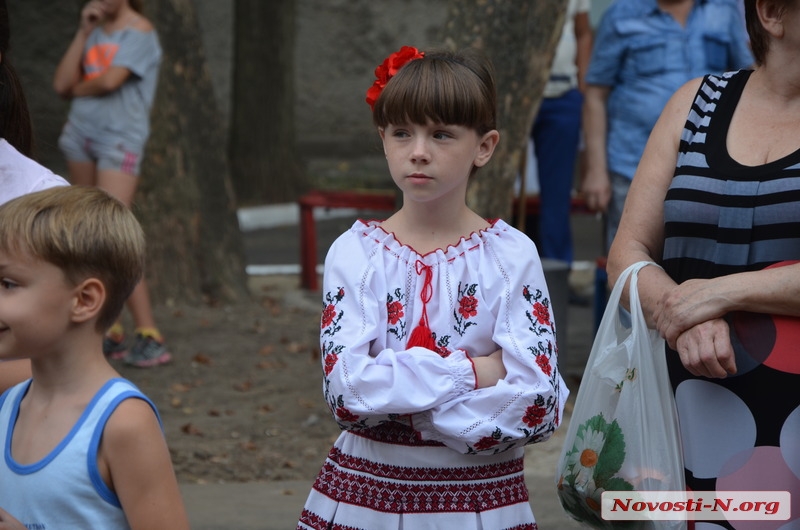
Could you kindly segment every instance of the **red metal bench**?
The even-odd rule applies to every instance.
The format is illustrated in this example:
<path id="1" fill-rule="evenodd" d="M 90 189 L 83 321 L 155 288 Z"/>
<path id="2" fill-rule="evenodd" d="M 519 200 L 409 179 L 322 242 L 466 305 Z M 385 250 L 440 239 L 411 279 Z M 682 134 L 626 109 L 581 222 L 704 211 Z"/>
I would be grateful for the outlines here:
<path id="1" fill-rule="evenodd" d="M 300 210 L 300 246 L 301 288 L 317 291 L 318 287 L 318 276 L 316 269 L 318 262 L 316 224 L 313 214 L 314 208 L 353 208 L 367 210 L 394 211 L 396 207 L 396 194 L 391 192 L 333 191 L 313 190 L 298 199 L 298 203 Z"/>

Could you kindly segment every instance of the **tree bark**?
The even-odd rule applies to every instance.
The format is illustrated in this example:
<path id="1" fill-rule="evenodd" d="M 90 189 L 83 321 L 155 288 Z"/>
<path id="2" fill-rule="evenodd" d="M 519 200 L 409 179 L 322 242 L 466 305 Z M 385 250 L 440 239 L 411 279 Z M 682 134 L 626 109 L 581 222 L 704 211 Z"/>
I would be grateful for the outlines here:
<path id="1" fill-rule="evenodd" d="M 498 127 L 501 139 L 490 164 L 480 170 L 470 185 L 467 196 L 468 204 L 479 214 L 487 218 L 510 218 L 514 184 L 519 172 L 533 120 L 539 107 L 555 49 L 560 35 L 568 0 L 542 0 L 530 1 L 500 0 L 450 0 L 448 23 L 444 31 L 443 42 L 450 48 L 474 47 L 483 50 L 493 62 L 496 72 L 498 107 Z"/>
<path id="2" fill-rule="evenodd" d="M 241 205 L 294 201 L 308 185 L 301 167 L 295 144 L 294 83 L 295 5 L 294 0 L 236 0 L 234 27 L 234 61 L 229 152 L 235 193 Z"/>
<path id="3" fill-rule="evenodd" d="M 223 129 L 213 94 L 193 6 L 190 0 L 148 0 L 145 4 L 146 14 L 155 25 L 164 52 L 156 98 L 151 116 L 151 134 L 145 153 L 138 190 L 133 209 L 146 232 L 148 247 L 147 278 L 153 303 L 234 301 L 248 296 L 243 247 L 230 180 Z M 67 116 L 68 102 L 60 100 L 51 87 L 53 72 L 79 24 L 80 1 L 25 0 L 9 2 L 14 63 L 20 73 L 34 120 L 38 161 L 66 177 L 66 165 L 57 145 L 58 136 Z"/>
<path id="4" fill-rule="evenodd" d="M 247 296 L 242 237 L 239 228 L 227 157 L 224 130 L 205 61 L 198 23 L 190 0 L 151 0 L 146 4 L 147 12 L 156 27 L 164 51 L 158 89 L 151 118 L 151 135 L 142 170 L 142 180 L 136 198 L 137 209 L 148 237 L 149 253 L 149 285 L 153 299 L 163 302 L 171 300 L 216 302 L 238 300 Z"/>

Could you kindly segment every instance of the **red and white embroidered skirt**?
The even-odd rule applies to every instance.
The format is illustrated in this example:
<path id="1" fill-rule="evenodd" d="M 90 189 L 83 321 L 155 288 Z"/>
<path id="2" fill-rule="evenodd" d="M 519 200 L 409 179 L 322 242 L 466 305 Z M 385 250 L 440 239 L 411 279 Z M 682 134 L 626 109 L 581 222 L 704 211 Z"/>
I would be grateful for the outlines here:
<path id="1" fill-rule="evenodd" d="M 394 423 L 392 427 L 372 429 L 357 435 L 348 431 L 341 434 L 328 456 L 307 500 L 298 525 L 297 530 L 416 530 L 453 528 L 459 530 L 537 530 L 536 524 L 529 503 L 523 472 L 523 447 L 493 456 L 464 455 L 435 442 L 420 442 L 412 431 Z"/>

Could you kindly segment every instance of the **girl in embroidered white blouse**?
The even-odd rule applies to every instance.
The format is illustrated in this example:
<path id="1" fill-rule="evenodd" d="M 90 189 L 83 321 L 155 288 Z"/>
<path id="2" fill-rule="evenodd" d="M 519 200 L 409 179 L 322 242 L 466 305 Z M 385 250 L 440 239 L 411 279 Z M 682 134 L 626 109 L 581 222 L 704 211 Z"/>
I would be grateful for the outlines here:
<path id="1" fill-rule="evenodd" d="M 387 58 L 376 70 L 377 79 L 366 95 L 385 151 L 391 177 L 403 194 L 403 206 L 386 221 L 359 220 L 332 244 L 325 262 L 320 340 L 324 374 L 323 391 L 334 418 L 343 431 L 327 458 L 306 503 L 297 528 L 304 529 L 336 526 L 357 529 L 391 528 L 536 529 L 523 476 L 524 445 L 547 440 L 560 424 L 568 391 L 558 371 L 553 312 L 537 248 L 527 236 L 500 220 L 484 220 L 466 205 L 467 184 L 478 169 L 488 163 L 500 138 L 496 126 L 496 92 L 492 64 L 476 51 L 424 53 L 407 46 Z"/>

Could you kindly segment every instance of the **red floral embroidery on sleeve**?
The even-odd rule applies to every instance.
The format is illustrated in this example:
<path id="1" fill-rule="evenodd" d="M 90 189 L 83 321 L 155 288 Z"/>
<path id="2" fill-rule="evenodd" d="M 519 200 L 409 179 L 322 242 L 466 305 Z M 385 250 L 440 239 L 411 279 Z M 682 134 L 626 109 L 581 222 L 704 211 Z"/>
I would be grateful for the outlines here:
<path id="1" fill-rule="evenodd" d="M 321 323 L 322 335 L 333 335 L 340 330 L 339 322 L 344 315 L 344 311 L 337 311 L 337 306 L 345 296 L 344 288 L 339 287 L 335 294 L 331 292 L 326 293 L 323 299 L 323 309 L 321 317 Z"/>
<path id="2" fill-rule="evenodd" d="M 475 451 L 482 451 L 490 448 L 496 446 L 499 442 L 490 436 L 482 437 L 474 446 Z"/>
<path id="3" fill-rule="evenodd" d="M 358 420 L 359 416 L 354 414 L 350 412 L 347 408 L 341 406 L 336 408 L 335 413 L 338 419 L 345 422 L 354 422 Z"/>
<path id="4" fill-rule="evenodd" d="M 547 414 L 546 408 L 538 405 L 532 405 L 526 409 L 526 412 L 522 419 L 523 422 L 530 427 L 534 427 L 541 424 L 544 418 Z"/>
<path id="5" fill-rule="evenodd" d="M 438 338 L 434 331 L 433 336 L 436 346 L 435 350 L 441 357 L 445 358 L 449 356 L 452 352 L 449 347 L 449 344 L 451 336 L 449 335 L 444 335 Z"/>
<path id="6" fill-rule="evenodd" d="M 531 324 L 530 330 L 539 335 L 553 332 L 553 324 L 551 319 L 550 306 L 550 301 L 544 295 L 540 289 L 536 289 L 534 293 L 531 292 L 528 286 L 524 286 L 522 295 L 532 308 L 525 313 Z"/>
<path id="7" fill-rule="evenodd" d="M 477 307 L 478 303 L 477 299 L 473 296 L 464 296 L 460 301 L 458 310 L 462 317 L 466 319 L 477 315 Z"/>
<path id="8" fill-rule="evenodd" d="M 548 377 L 552 375 L 552 367 L 550 363 L 550 359 L 544 354 L 537 354 L 536 357 L 536 363 Z"/>
<path id="9" fill-rule="evenodd" d="M 324 328 L 330 326 L 336 316 L 336 310 L 334 305 L 331 304 L 326 306 L 323 310 L 321 322 L 321 327 Z"/>
<path id="10" fill-rule="evenodd" d="M 399 301 L 395 301 L 387 303 L 387 307 L 388 319 L 389 323 L 393 325 L 397 324 L 400 319 L 404 316 L 404 308 Z"/>
<path id="11" fill-rule="evenodd" d="M 478 315 L 478 300 L 475 296 L 477 289 L 477 284 L 469 284 L 463 285 L 459 282 L 458 289 L 458 306 L 454 312 L 454 317 L 455 321 L 454 330 L 462 336 L 470 326 L 476 325 L 475 321 L 468 321 Z"/>
<path id="12" fill-rule="evenodd" d="M 387 294 L 387 300 L 386 304 L 387 310 L 387 321 L 388 325 L 387 332 L 393 334 L 398 340 L 402 340 L 406 335 L 405 309 L 404 300 L 404 295 L 400 288 L 396 288 L 393 292 Z"/>
<path id="13" fill-rule="evenodd" d="M 338 360 L 338 355 L 334 351 L 324 356 L 324 372 L 326 376 L 330 375 L 335 365 Z"/>
<path id="14" fill-rule="evenodd" d="M 533 312 L 535 317 L 539 323 L 546 326 L 550 326 L 550 313 L 548 307 L 547 307 L 541 303 L 537 302 L 533 305 Z"/>

